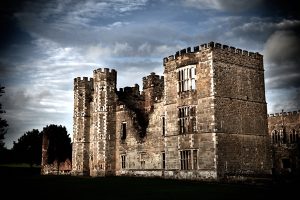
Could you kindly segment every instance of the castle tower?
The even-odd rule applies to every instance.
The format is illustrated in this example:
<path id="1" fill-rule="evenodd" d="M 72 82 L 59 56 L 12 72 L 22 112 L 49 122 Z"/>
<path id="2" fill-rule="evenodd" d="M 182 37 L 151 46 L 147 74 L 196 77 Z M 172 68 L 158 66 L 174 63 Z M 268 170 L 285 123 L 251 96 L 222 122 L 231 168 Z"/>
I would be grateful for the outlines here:
<path id="1" fill-rule="evenodd" d="M 89 174 L 89 156 L 90 134 L 90 103 L 92 99 L 91 93 L 93 85 L 93 79 L 88 80 L 87 76 L 82 79 L 79 77 L 74 79 L 74 105 L 73 128 L 73 137 L 72 160 L 72 171 L 73 175 L 85 175 Z"/>
<path id="2" fill-rule="evenodd" d="M 165 98 L 166 120 L 166 169 L 196 170 L 197 176 L 206 179 L 215 179 L 232 178 L 236 176 L 245 177 L 270 175 L 270 158 L 268 145 L 267 124 L 267 110 L 265 98 L 264 72 L 263 65 L 263 55 L 211 42 L 192 48 L 183 49 L 174 55 L 164 58 L 163 63 L 165 67 Z"/>
<path id="3" fill-rule="evenodd" d="M 115 154 L 116 120 L 116 90 L 117 72 L 113 68 L 110 72 L 107 68 L 102 69 L 100 68 L 93 71 L 94 85 L 93 102 L 91 106 L 92 119 L 91 124 L 92 130 L 91 128 L 90 142 L 90 176 L 98 176 L 113 175 L 115 172 Z"/>
<path id="4" fill-rule="evenodd" d="M 154 109 L 153 108 L 153 107 L 155 100 L 160 99 L 162 98 L 164 89 L 164 77 L 162 76 L 156 75 L 153 71 L 149 76 L 145 77 L 143 77 L 143 92 L 145 99 L 145 111 L 148 112 Z"/>

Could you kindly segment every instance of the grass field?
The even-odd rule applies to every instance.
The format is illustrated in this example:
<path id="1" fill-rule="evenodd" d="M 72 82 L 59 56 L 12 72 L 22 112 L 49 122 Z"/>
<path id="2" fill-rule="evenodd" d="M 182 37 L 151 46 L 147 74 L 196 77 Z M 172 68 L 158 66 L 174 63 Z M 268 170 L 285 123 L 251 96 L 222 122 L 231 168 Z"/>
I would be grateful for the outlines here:
<path id="1" fill-rule="evenodd" d="M 127 199 L 184 199 L 205 199 L 238 199 L 242 200 L 247 199 L 269 199 L 273 197 L 285 199 L 297 194 L 298 186 L 290 184 L 278 184 L 258 185 L 234 184 L 207 183 L 196 181 L 189 181 L 171 180 L 156 178 L 120 177 L 110 177 L 98 178 L 84 177 L 62 176 L 39 176 L 39 168 L 4 166 L 0 166 L 1 188 L 1 194 L 7 197 L 7 199 L 71 199 L 89 199 L 118 199 L 122 200 Z"/>

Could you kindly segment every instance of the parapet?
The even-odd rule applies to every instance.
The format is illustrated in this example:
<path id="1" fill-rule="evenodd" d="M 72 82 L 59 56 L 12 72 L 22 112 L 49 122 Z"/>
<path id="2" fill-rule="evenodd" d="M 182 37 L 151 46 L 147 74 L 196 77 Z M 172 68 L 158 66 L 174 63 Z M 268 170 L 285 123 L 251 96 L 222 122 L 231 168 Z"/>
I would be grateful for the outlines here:
<path id="1" fill-rule="evenodd" d="M 74 84 L 83 83 L 89 83 L 93 82 L 93 78 L 83 77 L 76 77 L 78 78 L 74 78 Z"/>
<path id="2" fill-rule="evenodd" d="M 268 114 L 268 117 L 275 117 L 286 116 L 299 115 L 300 114 L 300 110 L 296 111 L 284 112 L 276 113 Z"/>
<path id="3" fill-rule="evenodd" d="M 103 73 L 106 74 L 112 74 L 116 75 L 117 73 L 118 72 L 114 69 L 104 68 L 99 68 L 95 70 L 94 69 L 93 74 Z"/>
<path id="4" fill-rule="evenodd" d="M 117 71 L 115 69 L 103 68 L 99 68 L 93 71 L 93 75 L 94 81 L 104 80 L 108 80 L 112 81 L 116 83 L 117 79 Z"/>
<path id="5" fill-rule="evenodd" d="M 223 45 L 219 43 L 216 43 L 212 41 L 211 42 L 202 44 L 194 47 L 193 48 L 189 47 L 186 48 L 176 52 L 175 55 L 171 55 L 168 57 L 163 58 L 163 65 L 167 64 L 166 63 L 186 54 L 201 52 L 201 51 L 206 49 L 209 48 L 221 49 L 226 50 L 230 52 L 242 55 L 247 56 L 258 59 L 262 59 L 262 55 L 257 52 L 256 53 L 252 52 L 248 52 L 248 51 L 233 47 L 234 46 Z"/>
<path id="6" fill-rule="evenodd" d="M 156 86 L 163 83 L 164 81 L 164 76 L 160 76 L 155 74 L 153 71 L 151 74 L 146 77 L 143 77 L 143 87 L 144 89 L 147 88 L 151 87 Z"/>
<path id="7" fill-rule="evenodd" d="M 128 86 L 123 88 L 119 88 L 118 94 L 123 95 L 134 95 L 139 96 L 140 94 L 139 86 L 140 85 L 136 84 L 132 87 L 128 87 Z"/>
<path id="8" fill-rule="evenodd" d="M 76 77 L 78 78 L 74 78 L 74 90 L 81 88 L 90 89 L 94 88 L 93 87 L 93 78 L 83 77 Z"/>

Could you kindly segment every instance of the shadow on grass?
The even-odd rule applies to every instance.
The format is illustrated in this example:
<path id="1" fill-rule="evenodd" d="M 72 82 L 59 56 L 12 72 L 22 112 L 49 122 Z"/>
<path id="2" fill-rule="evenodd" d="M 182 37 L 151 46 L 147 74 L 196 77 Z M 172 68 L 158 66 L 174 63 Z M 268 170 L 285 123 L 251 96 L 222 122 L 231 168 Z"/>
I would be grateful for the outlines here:
<path id="1" fill-rule="evenodd" d="M 259 185 L 231 184 L 211 183 L 195 181 L 174 180 L 157 178 L 125 177 L 99 177 L 95 178 L 87 177 L 59 176 L 40 176 L 39 168 L 0 167 L 0 172 L 3 191 L 10 197 L 14 198 L 31 199 L 38 199 L 42 200 L 47 199 L 124 199 L 202 199 L 253 199 L 267 199 L 271 197 L 289 197 L 292 195 L 290 187 L 285 185 Z"/>

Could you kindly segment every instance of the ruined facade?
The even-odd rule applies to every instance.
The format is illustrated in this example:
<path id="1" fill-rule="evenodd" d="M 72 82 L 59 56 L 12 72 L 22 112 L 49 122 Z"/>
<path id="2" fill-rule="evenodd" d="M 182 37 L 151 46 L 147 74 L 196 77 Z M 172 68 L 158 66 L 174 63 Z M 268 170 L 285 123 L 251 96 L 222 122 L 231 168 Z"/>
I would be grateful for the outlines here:
<path id="1" fill-rule="evenodd" d="M 117 72 L 106 68 L 94 70 L 92 78 L 74 78 L 74 120 L 72 166 L 72 174 L 98 176 L 115 175 L 160 176 L 168 178 L 208 180 L 221 180 L 227 178 L 237 179 L 249 177 L 257 177 L 271 174 L 271 159 L 270 155 L 265 94 L 263 60 L 263 56 L 258 53 L 254 53 L 217 43 L 210 43 L 181 50 L 172 55 L 163 59 L 164 76 L 159 76 L 153 73 L 143 79 L 143 88 L 141 92 L 138 85 L 117 89 Z"/>
<path id="2" fill-rule="evenodd" d="M 284 176 L 295 175 L 300 176 L 300 151 L 299 147 L 300 143 L 300 110 L 298 111 L 288 112 L 284 112 L 272 114 L 268 115 L 268 123 L 269 135 L 271 139 L 272 161 L 272 169 L 274 175 Z"/>

